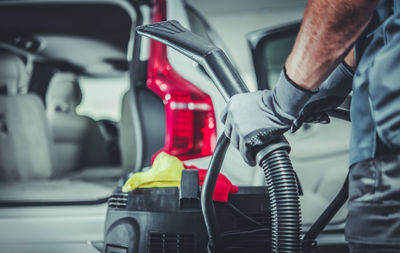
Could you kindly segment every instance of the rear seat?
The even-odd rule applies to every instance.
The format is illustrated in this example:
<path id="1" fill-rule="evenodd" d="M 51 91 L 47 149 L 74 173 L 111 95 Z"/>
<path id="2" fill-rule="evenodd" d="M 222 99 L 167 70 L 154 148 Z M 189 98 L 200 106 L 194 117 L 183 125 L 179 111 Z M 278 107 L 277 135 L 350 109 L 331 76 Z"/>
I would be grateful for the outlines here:
<path id="1" fill-rule="evenodd" d="M 124 95 L 122 100 L 121 109 L 120 132 L 119 137 L 119 141 L 121 153 L 121 160 L 124 171 L 129 172 L 135 168 L 136 164 L 136 144 L 134 128 L 132 112 L 131 107 L 132 100 L 130 97 L 129 90 Z"/>
<path id="2" fill-rule="evenodd" d="M 4 52 L 0 52 L 0 155 L 0 180 L 7 181 L 17 180 L 40 179 L 49 178 L 56 175 L 60 172 L 57 165 L 55 155 L 53 152 L 52 140 L 43 104 L 37 95 L 27 93 L 30 74 L 23 62 L 18 56 Z"/>
<path id="3" fill-rule="evenodd" d="M 73 73 L 58 73 L 51 79 L 46 96 L 47 113 L 54 139 L 55 148 L 60 165 L 64 172 L 76 171 L 84 167 L 89 167 L 111 165 L 111 160 L 110 155 L 107 150 L 107 144 L 105 138 L 102 134 L 96 121 L 88 117 L 76 114 L 76 108 L 80 103 L 82 99 L 82 95 L 77 78 Z"/>

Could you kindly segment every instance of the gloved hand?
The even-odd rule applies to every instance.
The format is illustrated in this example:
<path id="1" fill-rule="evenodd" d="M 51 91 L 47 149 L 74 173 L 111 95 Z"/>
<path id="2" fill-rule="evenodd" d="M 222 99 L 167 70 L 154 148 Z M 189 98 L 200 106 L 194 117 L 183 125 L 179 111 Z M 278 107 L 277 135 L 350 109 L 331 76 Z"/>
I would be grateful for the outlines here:
<path id="1" fill-rule="evenodd" d="M 337 66 L 337 67 L 319 88 L 318 93 L 311 98 L 307 103 L 303 109 L 299 117 L 295 120 L 291 129 L 291 132 L 295 132 L 301 127 L 304 122 L 309 123 L 317 123 L 326 124 L 330 122 L 330 119 L 327 113 L 327 111 L 335 108 L 341 105 L 350 92 L 352 88 L 352 84 L 353 76 L 352 72 L 342 63 Z"/>
<path id="2" fill-rule="evenodd" d="M 222 115 L 222 121 L 225 125 L 225 134 L 230 139 L 233 146 L 239 150 L 245 162 L 252 166 L 256 166 L 255 158 L 257 149 L 264 146 L 277 138 L 290 128 L 294 120 L 299 117 L 302 108 L 314 93 L 300 88 L 290 82 L 283 70 L 276 86 L 272 91 L 266 90 L 236 95 L 231 98 Z"/>

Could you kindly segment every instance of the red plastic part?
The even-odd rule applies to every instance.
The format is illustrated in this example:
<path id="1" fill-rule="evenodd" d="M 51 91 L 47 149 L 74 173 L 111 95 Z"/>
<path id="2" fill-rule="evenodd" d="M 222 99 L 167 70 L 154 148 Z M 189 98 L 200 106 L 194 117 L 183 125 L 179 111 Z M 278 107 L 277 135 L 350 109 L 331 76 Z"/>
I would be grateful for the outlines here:
<path id="1" fill-rule="evenodd" d="M 158 153 L 162 151 L 175 156 L 182 160 L 198 158 L 208 156 L 212 154 L 214 150 L 216 142 L 216 127 L 214 111 L 212 102 L 209 96 L 197 87 L 179 75 L 171 66 L 167 57 L 167 50 L 166 45 L 151 39 L 150 44 L 150 52 L 148 66 L 147 86 L 161 98 L 165 105 L 166 125 L 165 146 Z M 152 11 L 152 23 L 158 22 L 166 20 L 166 0 L 155 0 Z"/>
<path id="2" fill-rule="evenodd" d="M 213 194 L 213 199 L 214 201 L 223 202 L 228 202 L 229 194 L 235 193 L 239 190 L 237 186 L 232 184 L 230 180 L 224 175 L 220 173 L 217 179 Z M 203 186 L 205 178 L 207 171 L 206 169 L 201 169 L 193 165 L 187 166 L 189 165 L 184 164 L 185 169 L 194 169 L 198 170 L 199 180 L 200 187 L 201 186 Z"/>

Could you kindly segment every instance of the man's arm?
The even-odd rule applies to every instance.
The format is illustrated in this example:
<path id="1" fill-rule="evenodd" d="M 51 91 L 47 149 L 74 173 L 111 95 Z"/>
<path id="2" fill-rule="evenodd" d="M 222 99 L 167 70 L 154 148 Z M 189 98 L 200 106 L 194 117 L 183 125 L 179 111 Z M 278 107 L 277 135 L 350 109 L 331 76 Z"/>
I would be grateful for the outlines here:
<path id="1" fill-rule="evenodd" d="M 295 122 L 303 114 L 302 109 L 306 107 L 310 99 L 319 98 L 311 109 L 321 109 L 321 102 L 326 105 L 323 109 L 340 104 L 351 89 L 352 75 L 346 66 L 342 64 L 338 65 L 343 59 L 346 54 L 350 51 L 345 61 L 348 66 L 355 68 L 354 54 L 350 49 L 367 25 L 376 6 L 378 0 L 309 0 L 301 28 L 293 49 L 286 62 L 286 71 L 283 70 L 273 90 L 266 90 L 236 95 L 232 97 L 225 109 L 221 120 L 225 125 L 225 135 L 231 140 L 231 144 L 238 149 L 246 162 L 251 165 L 256 165 L 255 156 L 258 148 L 269 144 L 293 126 L 297 127 L 301 126 Z M 328 82 L 324 84 L 319 92 L 313 91 L 332 73 L 335 78 L 329 78 Z M 320 99 L 334 97 L 333 103 L 329 102 Z"/>
<path id="2" fill-rule="evenodd" d="M 378 0 L 309 0 L 305 12 L 303 21 L 293 49 L 287 60 L 285 65 L 287 74 L 290 79 L 302 88 L 309 90 L 315 90 L 329 75 L 343 59 L 346 54 L 369 23 Z M 354 68 L 354 53 L 350 53 L 346 58 L 346 63 Z"/>

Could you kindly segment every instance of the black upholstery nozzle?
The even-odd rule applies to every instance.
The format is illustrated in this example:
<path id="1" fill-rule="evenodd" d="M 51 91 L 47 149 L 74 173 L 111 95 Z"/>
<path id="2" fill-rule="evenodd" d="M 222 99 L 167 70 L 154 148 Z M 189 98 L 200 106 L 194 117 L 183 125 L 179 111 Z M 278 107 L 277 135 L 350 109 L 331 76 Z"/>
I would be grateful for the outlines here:
<path id="1" fill-rule="evenodd" d="M 171 20 L 137 27 L 136 29 L 139 34 L 156 40 L 171 47 L 190 58 L 201 65 L 207 72 L 226 101 L 230 100 L 230 97 L 236 94 L 248 92 L 247 87 L 230 61 L 223 51 L 223 50 L 183 27 L 177 20 Z"/>

